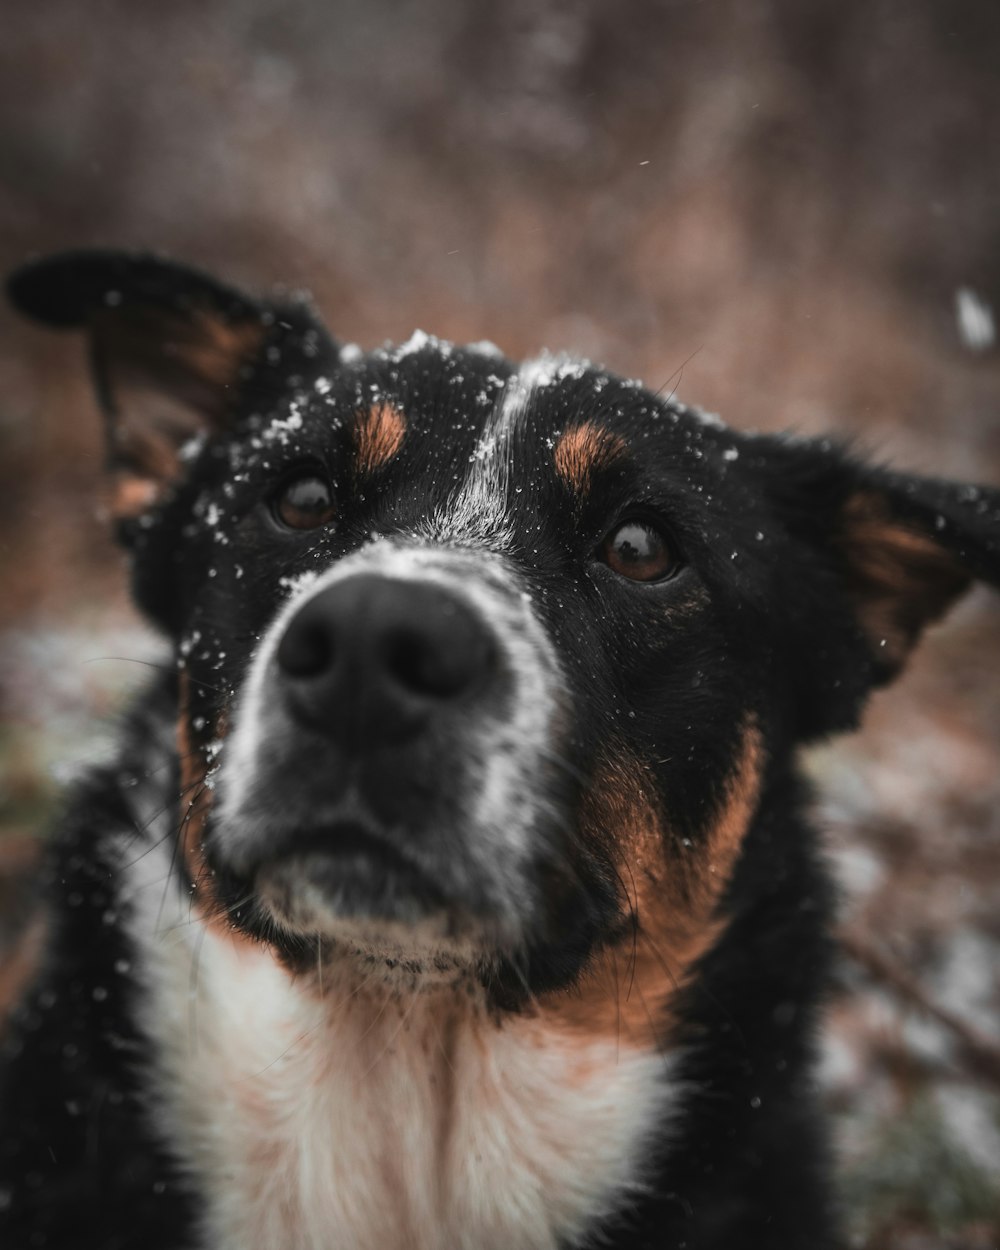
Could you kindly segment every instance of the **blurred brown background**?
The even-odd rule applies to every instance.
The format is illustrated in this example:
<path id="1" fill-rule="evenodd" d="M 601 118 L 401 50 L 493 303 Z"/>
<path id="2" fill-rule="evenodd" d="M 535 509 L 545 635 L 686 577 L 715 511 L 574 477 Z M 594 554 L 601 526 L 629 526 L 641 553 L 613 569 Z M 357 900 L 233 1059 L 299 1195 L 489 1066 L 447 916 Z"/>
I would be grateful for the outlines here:
<path id="1" fill-rule="evenodd" d="M 448 0 L 117 0 L 49 0 L 5 14 L 0 50 L 0 269 L 44 250 L 93 243 L 150 247 L 201 264 L 253 289 L 279 282 L 311 288 L 336 334 L 369 346 L 419 327 L 453 339 L 491 338 L 514 357 L 546 347 L 576 350 L 718 412 L 735 425 L 857 436 L 872 453 L 922 471 L 1000 483 L 1000 359 L 991 324 L 1000 299 L 1000 7 L 995 0 L 663 0 L 659 3 Z M 845 889 L 843 967 L 825 1048 L 824 1079 L 837 1120 L 855 1244 L 873 1247 L 996 1247 L 1000 1231 L 1000 606 L 980 591 L 933 634 L 901 687 L 877 699 L 864 734 L 811 755 L 831 853 Z M 120 564 L 97 515 L 101 453 L 80 343 L 24 327 L 3 311 L 0 338 L 0 564 L 2 828 L 9 848 L 46 818 L 61 773 L 95 752 L 94 716 L 111 712 L 156 646 L 126 608 Z"/>

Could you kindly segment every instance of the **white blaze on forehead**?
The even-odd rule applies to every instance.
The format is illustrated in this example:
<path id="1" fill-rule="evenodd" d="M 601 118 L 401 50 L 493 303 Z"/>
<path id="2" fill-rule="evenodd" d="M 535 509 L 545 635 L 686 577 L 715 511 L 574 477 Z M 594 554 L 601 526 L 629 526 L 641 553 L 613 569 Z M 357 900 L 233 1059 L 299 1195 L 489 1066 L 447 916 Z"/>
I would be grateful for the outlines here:
<path id="1" fill-rule="evenodd" d="M 589 362 L 547 352 L 526 362 L 511 376 L 498 399 L 470 459 L 470 469 L 465 481 L 448 506 L 431 517 L 425 527 L 426 534 L 437 540 L 455 539 L 476 542 L 496 551 L 507 551 L 513 544 L 513 527 L 509 509 L 511 494 L 511 472 L 510 453 L 513 436 L 521 428 L 536 393 L 568 379 L 580 377 L 591 366 Z"/>
<path id="2" fill-rule="evenodd" d="M 498 413 L 494 416 L 493 429 L 485 432 L 484 439 L 492 433 L 497 440 L 510 435 L 521 422 L 535 393 L 570 379 L 577 379 L 592 367 L 589 361 L 561 354 L 555 355 L 544 352 L 537 357 L 523 363 L 517 372 L 511 377 L 503 394 Z"/>

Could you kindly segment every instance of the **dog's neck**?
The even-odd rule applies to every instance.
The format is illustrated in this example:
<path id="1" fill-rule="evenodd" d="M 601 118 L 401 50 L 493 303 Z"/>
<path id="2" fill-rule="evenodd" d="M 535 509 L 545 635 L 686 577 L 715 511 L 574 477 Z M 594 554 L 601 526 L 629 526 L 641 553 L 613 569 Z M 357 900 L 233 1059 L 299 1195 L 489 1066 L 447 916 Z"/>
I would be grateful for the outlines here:
<path id="1" fill-rule="evenodd" d="M 237 941 L 197 916 L 170 878 L 170 852 L 165 842 L 139 859 L 125 860 L 121 880 L 144 998 L 142 1023 L 149 1036 L 156 1089 L 154 1124 L 169 1146 L 188 1161 L 207 1211 L 201 1243 L 216 1250 L 257 1250 L 280 1245 L 290 1250 L 334 1243 L 345 1250 L 490 1250 L 494 1247 L 552 1248 L 581 1238 L 645 1182 L 650 1144 L 676 1097 L 669 1057 L 606 1034 L 594 1035 L 534 1012 L 498 1018 L 475 977 L 407 977 L 345 954 L 294 977 L 267 948 Z"/>

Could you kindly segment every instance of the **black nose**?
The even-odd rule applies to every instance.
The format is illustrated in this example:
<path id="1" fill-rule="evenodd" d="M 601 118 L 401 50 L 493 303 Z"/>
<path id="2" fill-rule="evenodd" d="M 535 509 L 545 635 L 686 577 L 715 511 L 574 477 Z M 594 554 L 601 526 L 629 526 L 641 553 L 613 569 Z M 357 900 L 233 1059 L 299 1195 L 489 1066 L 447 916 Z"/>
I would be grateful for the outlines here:
<path id="1" fill-rule="evenodd" d="M 485 623 L 446 588 L 423 582 L 399 580 L 361 573 L 328 587 L 311 598 L 292 619 L 277 647 L 277 664 L 289 707 L 299 721 L 335 738 L 348 750 L 399 742 L 418 732 L 432 716 L 472 699 L 488 687 L 497 667 L 497 650 Z"/>

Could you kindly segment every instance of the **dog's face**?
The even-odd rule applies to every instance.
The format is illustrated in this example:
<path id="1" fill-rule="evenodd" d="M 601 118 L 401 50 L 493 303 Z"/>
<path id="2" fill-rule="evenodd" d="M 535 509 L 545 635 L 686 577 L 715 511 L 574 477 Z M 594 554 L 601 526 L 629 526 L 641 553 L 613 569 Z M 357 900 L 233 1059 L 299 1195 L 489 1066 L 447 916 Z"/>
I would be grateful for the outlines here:
<path id="1" fill-rule="evenodd" d="M 758 716 L 760 647 L 743 647 L 731 590 L 734 562 L 755 562 L 762 516 L 722 512 L 708 541 L 704 500 L 721 496 L 738 442 L 698 418 L 594 370 L 548 360 L 518 372 L 495 354 L 426 343 L 346 362 L 228 439 L 215 478 L 202 478 L 192 502 L 198 523 L 184 565 L 194 573 L 181 639 L 189 703 L 223 743 L 214 762 L 215 799 L 203 838 L 227 901 L 253 894 L 256 908 L 295 934 L 357 938 L 402 957 L 562 947 L 579 952 L 629 919 L 623 877 L 636 854 L 659 880 L 696 871 L 732 785 L 754 786 L 763 758 Z M 221 679 L 227 692 L 225 732 L 211 690 Z M 711 558 L 720 543 L 726 568 Z"/>
<path id="2" fill-rule="evenodd" d="M 328 942 L 381 962 L 512 975 L 533 992 L 574 981 L 588 961 L 641 933 L 667 963 L 664 994 L 724 924 L 726 893 L 764 790 L 794 743 L 853 724 L 867 690 L 894 675 L 919 632 L 977 575 L 997 578 L 998 496 L 864 469 L 831 445 L 749 436 L 598 369 L 547 356 L 519 368 L 488 346 L 459 349 L 426 337 L 366 355 L 337 347 L 304 304 L 260 305 L 187 270 L 150 260 L 94 253 L 46 261 L 14 277 L 14 301 L 50 324 L 89 325 L 114 451 L 116 513 L 133 556 L 139 602 L 174 635 L 178 657 L 183 856 L 205 908 L 302 965 Z M 154 397 L 153 411 L 132 407 L 137 387 Z"/>

